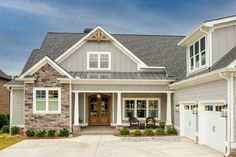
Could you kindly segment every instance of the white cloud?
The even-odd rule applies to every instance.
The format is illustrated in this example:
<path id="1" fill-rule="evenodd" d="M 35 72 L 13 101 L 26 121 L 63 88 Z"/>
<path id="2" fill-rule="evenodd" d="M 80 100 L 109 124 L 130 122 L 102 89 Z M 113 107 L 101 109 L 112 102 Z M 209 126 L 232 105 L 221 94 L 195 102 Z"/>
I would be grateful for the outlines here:
<path id="1" fill-rule="evenodd" d="M 3 7 L 17 10 L 21 11 L 28 12 L 36 14 L 47 15 L 51 15 L 55 16 L 59 15 L 59 13 L 57 9 L 53 7 L 52 7 L 45 3 L 41 3 L 36 1 L 22 0 L 1 0 L 0 3 L 0 7 Z"/>

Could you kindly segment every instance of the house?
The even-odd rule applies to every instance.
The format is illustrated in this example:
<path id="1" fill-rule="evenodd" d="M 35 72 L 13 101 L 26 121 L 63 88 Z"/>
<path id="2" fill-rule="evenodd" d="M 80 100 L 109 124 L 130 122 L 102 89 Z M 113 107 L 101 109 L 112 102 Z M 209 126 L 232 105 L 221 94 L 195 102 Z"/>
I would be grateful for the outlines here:
<path id="1" fill-rule="evenodd" d="M 4 87 L 4 83 L 5 84 L 11 80 L 11 77 L 9 76 L 0 69 L 0 114 L 9 114 L 9 108 L 10 104 L 9 100 L 10 100 L 9 94 L 10 94 L 9 90 Z"/>
<path id="2" fill-rule="evenodd" d="M 165 120 L 167 125 L 174 126 L 179 130 L 181 136 L 187 137 L 201 144 L 207 145 L 228 155 L 232 149 L 236 148 L 236 112 L 235 103 L 236 97 L 234 93 L 236 85 L 235 72 L 236 60 L 236 16 L 232 16 L 213 20 L 205 21 L 188 36 L 153 35 L 110 34 L 99 25 L 92 30 L 86 29 L 84 33 L 55 33 L 51 32 L 47 34 L 40 48 L 33 50 L 20 76 L 16 79 L 5 84 L 11 89 L 11 126 L 18 125 L 26 130 L 30 128 L 37 129 L 55 129 L 68 128 L 74 133 L 78 132 L 81 127 L 106 125 L 120 127 L 128 125 L 128 117 L 133 116 L 143 121 L 150 116 L 155 117 L 157 121 Z"/>

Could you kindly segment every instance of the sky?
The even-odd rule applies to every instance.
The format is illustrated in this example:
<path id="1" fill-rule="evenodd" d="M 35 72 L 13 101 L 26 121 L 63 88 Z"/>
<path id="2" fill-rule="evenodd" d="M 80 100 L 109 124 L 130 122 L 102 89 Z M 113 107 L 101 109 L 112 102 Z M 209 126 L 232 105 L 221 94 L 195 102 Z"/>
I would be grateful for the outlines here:
<path id="1" fill-rule="evenodd" d="M 236 15 L 236 0 L 0 0 L 0 68 L 8 74 L 11 75 L 19 75 L 21 72 L 32 50 L 40 47 L 47 32 L 83 32 L 84 28 L 93 28 L 98 25 L 100 25 L 110 33 L 120 34 L 147 34 L 170 35 L 187 35 L 205 20 L 234 15 Z"/>

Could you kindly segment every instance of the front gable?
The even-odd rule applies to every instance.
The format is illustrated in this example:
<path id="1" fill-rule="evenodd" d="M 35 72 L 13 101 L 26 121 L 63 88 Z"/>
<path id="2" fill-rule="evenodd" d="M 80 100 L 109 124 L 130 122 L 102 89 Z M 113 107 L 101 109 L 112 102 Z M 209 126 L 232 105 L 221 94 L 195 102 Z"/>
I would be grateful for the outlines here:
<path id="1" fill-rule="evenodd" d="M 136 56 L 113 37 L 102 28 L 99 25 L 95 28 L 65 52 L 60 56 L 56 59 L 56 62 L 66 69 L 68 71 L 83 71 L 88 69 L 83 66 L 87 66 L 87 62 L 85 65 L 85 61 L 87 61 L 87 53 L 88 51 L 99 52 L 110 52 L 112 53 L 111 62 L 111 71 L 119 71 L 123 69 L 118 67 L 121 66 L 131 67 L 132 68 L 128 71 L 136 71 L 140 68 L 143 67 L 147 67 L 147 65 Z M 83 51 L 83 54 L 80 54 L 80 51 Z M 135 70 L 134 69 L 135 66 Z"/>

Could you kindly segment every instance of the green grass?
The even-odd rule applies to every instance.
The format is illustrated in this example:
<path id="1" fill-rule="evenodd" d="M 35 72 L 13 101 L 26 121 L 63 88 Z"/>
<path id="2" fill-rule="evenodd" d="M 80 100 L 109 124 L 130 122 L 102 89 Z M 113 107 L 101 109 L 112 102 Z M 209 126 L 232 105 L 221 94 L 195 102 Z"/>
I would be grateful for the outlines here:
<path id="1" fill-rule="evenodd" d="M 1 150 L 12 145 L 17 143 L 23 140 L 24 138 L 22 136 L 18 135 L 14 136 L 10 136 L 4 137 L 0 137 L 0 150 Z"/>

